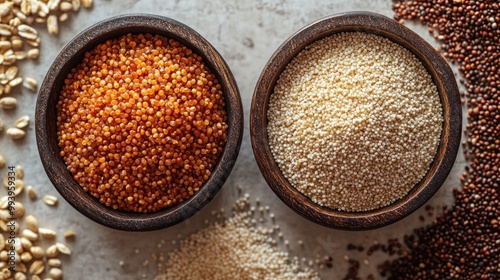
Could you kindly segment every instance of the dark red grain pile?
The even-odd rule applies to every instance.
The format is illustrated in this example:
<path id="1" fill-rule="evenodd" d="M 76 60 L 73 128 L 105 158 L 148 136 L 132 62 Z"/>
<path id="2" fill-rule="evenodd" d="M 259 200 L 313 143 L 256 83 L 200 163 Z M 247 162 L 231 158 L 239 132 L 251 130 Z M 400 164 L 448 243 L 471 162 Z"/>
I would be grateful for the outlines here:
<path id="1" fill-rule="evenodd" d="M 427 25 L 437 38 L 441 40 L 443 55 L 451 61 L 458 63 L 467 91 L 463 96 L 468 108 L 468 124 L 466 128 L 466 156 L 470 164 L 462 178 L 464 185 L 454 191 L 455 204 L 435 219 L 432 225 L 415 231 L 415 235 L 404 238 L 410 250 L 401 254 L 400 258 L 384 266 L 382 273 L 392 279 L 500 279 L 500 122 L 500 25 L 500 1 L 434 0 L 419 0 L 417 1 L 397 1 L 393 6 L 397 19 L 416 19 Z"/>

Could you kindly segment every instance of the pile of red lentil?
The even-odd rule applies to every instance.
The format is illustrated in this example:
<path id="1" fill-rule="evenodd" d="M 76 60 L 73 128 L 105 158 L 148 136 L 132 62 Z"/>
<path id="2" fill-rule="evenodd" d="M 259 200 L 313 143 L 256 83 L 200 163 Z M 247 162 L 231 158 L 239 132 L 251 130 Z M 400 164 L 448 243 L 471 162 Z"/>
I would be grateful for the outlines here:
<path id="1" fill-rule="evenodd" d="M 437 217 L 430 226 L 416 230 L 415 235 L 404 238 L 410 250 L 398 259 L 385 265 L 382 273 L 392 279 L 500 279 L 500 144 L 500 26 L 500 5 L 499 1 L 459 0 L 418 0 L 416 1 L 398 1 L 393 6 L 397 19 L 416 19 L 427 25 L 436 38 L 442 40 L 442 49 L 444 56 L 459 66 L 467 92 L 463 96 L 468 108 L 465 148 L 470 165 L 462 177 L 463 188 L 456 188 L 454 192 L 456 201 L 453 206 Z"/>
<path id="2" fill-rule="evenodd" d="M 86 53 L 81 63 L 67 75 L 57 107 L 58 117 L 57 122 L 60 153 L 76 181 L 89 193 L 107 206 L 119 210 L 146 213 L 175 205 L 192 196 L 209 177 L 225 144 L 227 135 L 227 118 L 221 85 L 199 55 L 175 40 L 152 34 L 129 34 L 119 38 L 108 40 Z"/>

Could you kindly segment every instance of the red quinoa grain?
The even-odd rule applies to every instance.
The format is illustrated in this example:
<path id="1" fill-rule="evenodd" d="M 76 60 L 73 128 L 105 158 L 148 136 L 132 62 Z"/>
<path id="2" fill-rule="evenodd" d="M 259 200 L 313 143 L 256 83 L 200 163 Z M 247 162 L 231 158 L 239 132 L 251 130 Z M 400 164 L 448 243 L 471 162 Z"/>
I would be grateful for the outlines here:
<path id="1" fill-rule="evenodd" d="M 57 106 L 57 122 L 60 153 L 73 176 L 83 189 L 108 207 L 119 210 L 144 213 L 175 205 L 192 196 L 209 177 L 226 142 L 227 119 L 224 100 L 220 85 L 201 57 L 175 40 L 151 34 L 129 34 L 119 38 L 106 41 L 85 54 L 82 62 L 67 75 Z"/>

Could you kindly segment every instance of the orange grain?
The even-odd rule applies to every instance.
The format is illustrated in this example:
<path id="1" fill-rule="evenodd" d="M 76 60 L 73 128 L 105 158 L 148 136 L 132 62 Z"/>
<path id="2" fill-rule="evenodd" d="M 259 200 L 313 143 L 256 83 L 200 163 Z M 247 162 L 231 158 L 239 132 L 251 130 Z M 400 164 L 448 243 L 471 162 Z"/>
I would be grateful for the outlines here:
<path id="1" fill-rule="evenodd" d="M 144 213 L 157 211 L 162 208 L 175 205 L 194 195 L 210 176 L 227 139 L 227 119 L 221 85 L 200 56 L 175 40 L 152 34 L 129 34 L 119 38 L 106 41 L 85 54 L 82 62 L 70 72 L 65 80 L 57 107 L 57 122 L 60 153 L 73 176 L 83 189 L 107 206 L 119 210 Z"/>

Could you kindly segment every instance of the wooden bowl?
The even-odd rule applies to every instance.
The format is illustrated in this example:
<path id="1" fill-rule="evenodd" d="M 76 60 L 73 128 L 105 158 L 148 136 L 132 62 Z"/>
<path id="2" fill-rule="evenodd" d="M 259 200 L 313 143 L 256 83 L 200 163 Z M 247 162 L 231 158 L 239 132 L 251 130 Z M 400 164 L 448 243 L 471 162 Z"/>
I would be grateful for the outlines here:
<path id="1" fill-rule="evenodd" d="M 444 182 L 454 163 L 460 142 L 462 117 L 459 93 L 453 73 L 448 64 L 435 49 L 415 33 L 391 19 L 381 15 L 367 12 L 350 12 L 326 17 L 306 26 L 294 34 L 282 44 L 269 60 L 258 81 L 254 93 L 250 115 L 250 126 L 253 151 L 260 169 L 265 179 L 271 188 L 281 200 L 296 212 L 309 220 L 328 227 L 349 230 L 364 230 L 378 228 L 402 219 L 420 207 L 431 198 Z M 295 189 L 282 174 L 272 155 L 269 145 L 267 130 L 267 112 L 269 100 L 278 79 L 287 64 L 304 48 L 319 39 L 341 32 L 357 32 L 355 31 L 375 34 L 387 38 L 411 51 L 423 64 L 430 74 L 438 89 L 443 110 L 444 120 L 441 138 L 437 153 L 426 176 L 403 198 L 385 207 L 370 211 L 362 212 L 346 212 L 320 206 Z"/>
<path id="2" fill-rule="evenodd" d="M 41 86 L 36 106 L 36 139 L 42 163 L 49 178 L 59 193 L 79 212 L 98 223 L 116 229 L 132 231 L 141 231 L 161 229 L 174 225 L 192 216 L 206 205 L 218 192 L 229 175 L 237 158 L 242 139 L 243 127 L 243 112 L 241 100 L 236 82 L 228 66 L 220 55 L 209 42 L 194 30 L 183 24 L 171 19 L 158 16 L 142 14 L 133 14 L 120 16 L 105 20 L 92 26 L 81 33 L 68 43 L 56 58 L 48 72 Z M 82 61 L 85 52 L 90 50 L 100 43 L 113 38 L 117 38 L 128 33 L 152 33 L 175 39 L 203 57 L 204 61 L 216 76 L 221 84 L 225 99 L 228 118 L 228 140 L 210 177 L 195 195 L 178 205 L 155 212 L 146 214 L 117 211 L 105 206 L 85 192 L 73 178 L 59 153 L 56 122 L 57 115 L 56 108 L 63 82 L 70 70 Z"/>

